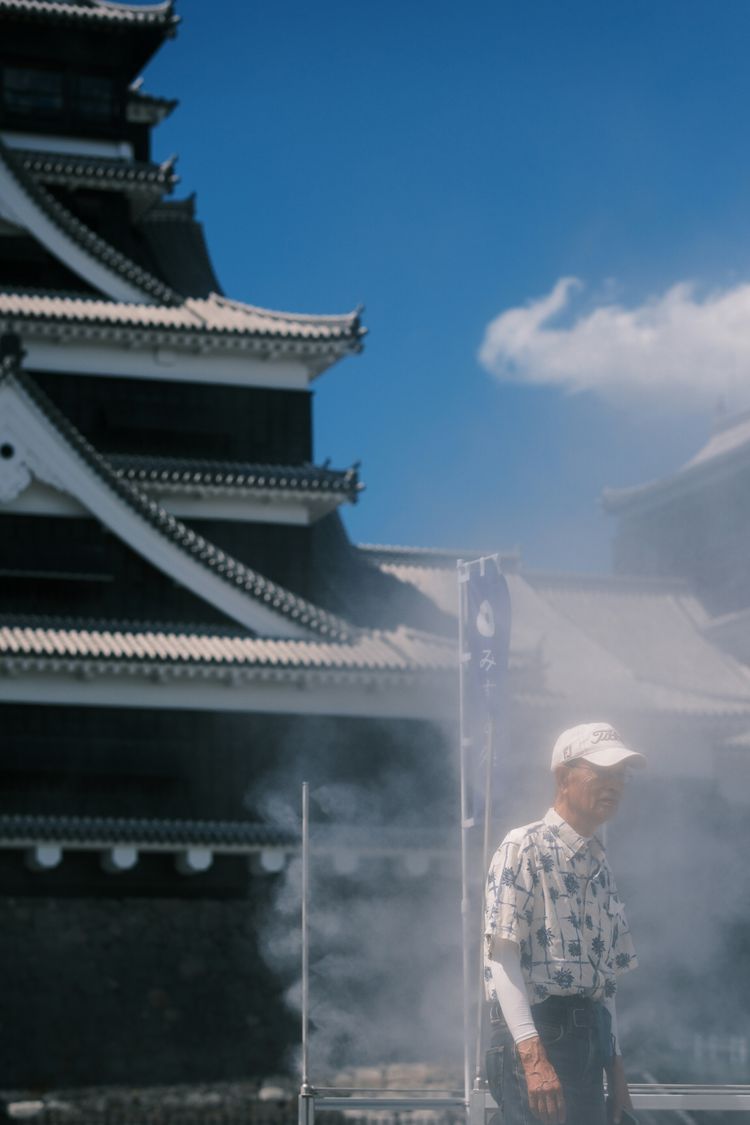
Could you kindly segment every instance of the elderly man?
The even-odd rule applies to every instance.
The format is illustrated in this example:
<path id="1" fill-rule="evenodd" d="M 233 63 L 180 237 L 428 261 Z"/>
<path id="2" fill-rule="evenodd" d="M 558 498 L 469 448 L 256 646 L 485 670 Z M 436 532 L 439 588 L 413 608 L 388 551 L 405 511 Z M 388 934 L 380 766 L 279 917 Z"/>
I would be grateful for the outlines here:
<path id="1" fill-rule="evenodd" d="M 637 964 L 628 924 L 597 828 L 612 817 L 618 808 L 629 769 L 645 765 L 645 757 L 626 748 L 611 724 L 585 723 L 563 732 L 555 743 L 551 766 L 556 782 L 555 803 L 542 820 L 509 832 L 492 859 L 486 893 L 486 977 L 493 1031 L 486 1070 L 492 1094 L 502 1107 L 504 1125 L 530 1125 L 529 1109 L 544 1125 L 616 1125 L 631 1106 L 618 1040 L 615 1007 L 616 977 Z M 605 1108 L 603 1075 L 607 1071 L 609 1098 Z"/>

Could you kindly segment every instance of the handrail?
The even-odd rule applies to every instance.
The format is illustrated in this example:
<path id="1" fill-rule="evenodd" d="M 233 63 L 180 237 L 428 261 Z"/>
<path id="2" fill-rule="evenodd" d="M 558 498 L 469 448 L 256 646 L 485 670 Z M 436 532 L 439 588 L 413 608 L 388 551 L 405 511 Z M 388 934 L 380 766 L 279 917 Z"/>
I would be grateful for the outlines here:
<path id="1" fill-rule="evenodd" d="M 314 1125 L 315 1110 L 361 1110 L 401 1112 L 448 1109 L 468 1109 L 468 1125 L 484 1125 L 487 1111 L 498 1107 L 488 1090 L 473 1090 L 467 1107 L 464 1097 L 452 1090 L 336 1087 L 311 1087 L 299 1097 L 299 1125 Z M 725 1112 L 750 1110 L 750 1084 L 692 1084 L 644 1082 L 628 1084 L 634 1109 L 654 1111 L 708 1111 Z"/>

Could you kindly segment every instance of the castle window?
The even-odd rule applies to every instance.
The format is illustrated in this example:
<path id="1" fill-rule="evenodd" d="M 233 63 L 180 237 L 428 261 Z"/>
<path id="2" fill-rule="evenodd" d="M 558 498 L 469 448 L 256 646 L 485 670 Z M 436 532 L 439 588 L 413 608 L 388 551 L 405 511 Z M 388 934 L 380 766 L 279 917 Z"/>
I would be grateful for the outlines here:
<path id="1" fill-rule="evenodd" d="M 112 80 L 107 77 L 88 75 L 80 75 L 76 77 L 75 86 L 74 114 L 89 121 L 104 122 L 112 121 L 115 111 L 114 89 Z"/>
<path id="2" fill-rule="evenodd" d="M 61 115 L 64 108 L 64 80 L 62 72 L 14 67 L 5 67 L 3 74 L 2 94 L 4 107 L 7 111 L 20 115 L 29 115 L 40 113 L 46 117 Z"/>

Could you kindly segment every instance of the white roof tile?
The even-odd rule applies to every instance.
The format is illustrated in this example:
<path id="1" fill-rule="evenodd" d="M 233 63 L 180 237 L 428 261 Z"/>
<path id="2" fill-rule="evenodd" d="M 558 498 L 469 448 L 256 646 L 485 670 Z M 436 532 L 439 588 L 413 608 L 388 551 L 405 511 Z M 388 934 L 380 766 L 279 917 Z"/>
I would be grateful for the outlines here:
<path id="1" fill-rule="evenodd" d="M 353 343 L 358 342 L 362 334 L 356 313 L 339 316 L 305 316 L 278 312 L 230 301 L 213 293 L 209 298 L 188 298 L 179 304 L 170 305 L 120 302 L 103 298 L 92 298 L 34 292 L 0 292 L 0 316 L 22 318 L 35 322 L 49 321 L 59 323 L 159 330 L 182 333 L 236 337 L 252 336 L 326 343 L 351 339 Z"/>
<path id="2" fill-rule="evenodd" d="M 294 669 L 339 669 L 349 671 L 397 671 L 410 672 L 447 670 L 456 667 L 455 647 L 441 639 L 402 628 L 388 633 L 371 632 L 360 634 L 351 644 L 300 640 L 276 640 L 237 635 L 213 634 L 201 631 L 186 633 L 162 628 L 125 630 L 72 624 L 63 626 L 50 624 L 27 625 L 7 623 L 0 625 L 0 659 L 22 655 L 39 659 L 58 658 L 113 661 L 126 660 L 150 663 L 225 665 L 240 667 L 272 667 Z"/>

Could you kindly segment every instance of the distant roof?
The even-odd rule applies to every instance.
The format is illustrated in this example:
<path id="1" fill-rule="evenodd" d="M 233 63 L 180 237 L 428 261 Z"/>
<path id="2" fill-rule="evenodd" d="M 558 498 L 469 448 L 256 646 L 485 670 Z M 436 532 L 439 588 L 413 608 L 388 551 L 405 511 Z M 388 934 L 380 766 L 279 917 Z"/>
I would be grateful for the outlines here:
<path id="1" fill-rule="evenodd" d="M 701 604 L 680 580 L 657 580 L 593 574 L 563 574 L 506 570 L 512 606 L 511 664 L 531 662 L 534 653 L 543 684 L 550 697 L 598 707 L 612 706 L 701 715 L 750 715 L 750 671 L 718 648 L 704 632 L 708 618 Z M 431 601 L 439 613 L 456 615 L 458 602 L 455 566 L 448 562 L 436 565 L 424 558 L 420 566 L 409 558 L 405 561 L 378 561 L 377 566 Z"/>
<path id="2" fill-rule="evenodd" d="M 371 544 L 360 544 L 358 549 L 376 561 L 407 565 L 440 566 L 455 566 L 459 560 L 466 561 L 498 553 L 501 564 L 517 564 L 520 560 L 519 551 L 515 549 L 497 552 L 481 551 L 475 548 L 467 549 Z"/>
<path id="3" fill-rule="evenodd" d="M 136 4 L 116 3 L 111 0 L 0 0 L 0 15 L 14 14 L 37 20 L 56 23 L 95 23 L 103 26 L 163 28 L 168 31 L 174 30 L 180 18 L 174 13 L 174 0 L 168 0 L 155 4 Z"/>
<path id="4" fill-rule="evenodd" d="M 616 514 L 625 514 L 658 506 L 686 493 L 690 489 L 712 483 L 729 475 L 738 468 L 750 463 L 750 411 L 733 415 L 715 424 L 713 433 L 704 446 L 676 472 L 660 479 L 637 486 L 620 489 L 605 489 L 602 495 L 602 502 L 606 511 Z"/>

